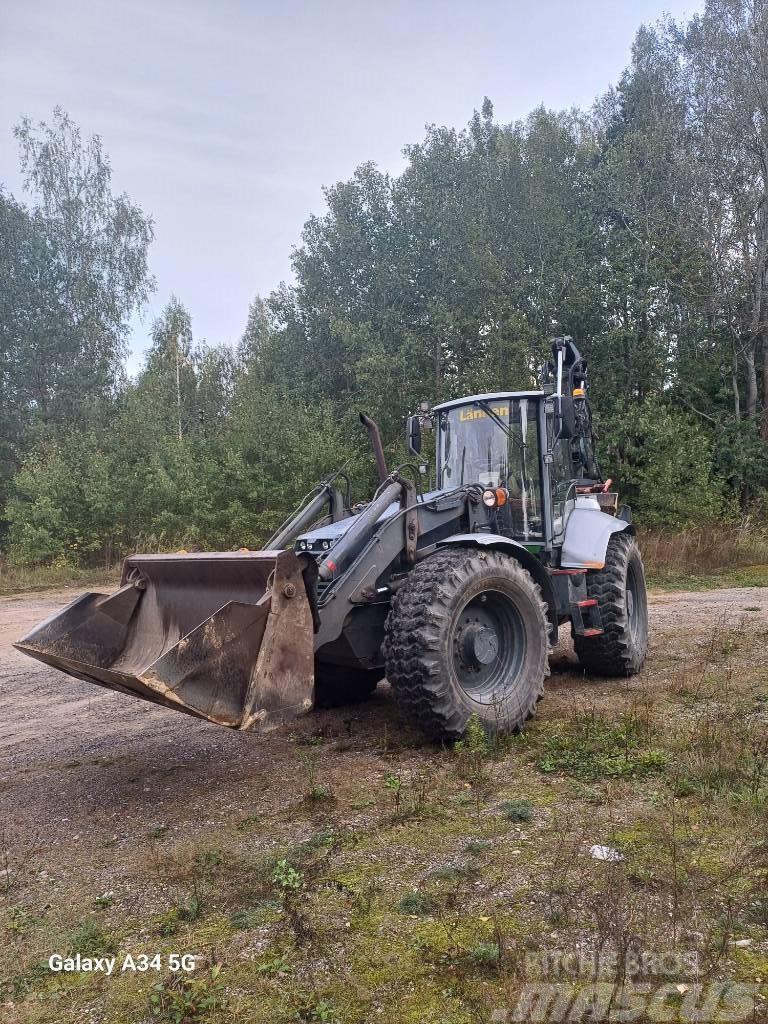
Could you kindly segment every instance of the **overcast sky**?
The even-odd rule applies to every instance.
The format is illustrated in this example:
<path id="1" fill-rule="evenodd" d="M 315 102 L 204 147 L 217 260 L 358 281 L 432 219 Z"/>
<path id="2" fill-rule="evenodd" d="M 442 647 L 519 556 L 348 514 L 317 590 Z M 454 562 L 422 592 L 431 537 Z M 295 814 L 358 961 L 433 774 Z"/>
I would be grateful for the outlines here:
<path id="1" fill-rule="evenodd" d="M 350 176 L 357 164 L 370 159 L 394 173 L 402 167 L 401 147 L 422 137 L 426 122 L 462 126 L 488 94 L 500 122 L 514 121 L 542 102 L 549 107 L 587 106 L 621 75 L 638 24 L 656 20 L 665 10 L 677 17 L 694 13 L 702 4 L 669 0 L 327 0 L 312 3 L 286 0 L 151 0 L 0 0 L 0 182 L 19 196 L 18 154 L 11 129 L 23 113 L 40 120 L 61 104 L 87 134 L 100 133 L 114 168 L 114 184 L 154 216 L 156 237 L 149 258 L 159 286 L 142 318 L 133 324 L 131 369 L 136 369 L 151 322 L 173 292 L 191 309 L 195 337 L 232 342 L 241 335 L 250 300 L 291 278 L 290 253 L 309 214 L 323 211 L 322 186 Z"/>

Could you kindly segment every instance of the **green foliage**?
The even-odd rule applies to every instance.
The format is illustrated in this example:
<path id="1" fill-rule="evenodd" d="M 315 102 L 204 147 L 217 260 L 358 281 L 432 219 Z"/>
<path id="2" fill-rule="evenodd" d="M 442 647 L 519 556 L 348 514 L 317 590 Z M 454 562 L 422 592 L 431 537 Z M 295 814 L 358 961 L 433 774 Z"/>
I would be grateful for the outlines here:
<path id="1" fill-rule="evenodd" d="M 324 999 L 314 999 L 304 1005 L 295 1013 L 294 1020 L 308 1024 L 340 1024 L 340 1020 L 336 1010 L 332 1004 Z"/>
<path id="2" fill-rule="evenodd" d="M 509 821 L 517 823 L 527 823 L 531 821 L 533 817 L 533 805 L 529 800 L 521 799 L 516 799 L 505 802 L 503 806 L 504 815 Z"/>
<path id="3" fill-rule="evenodd" d="M 464 738 L 456 743 L 454 748 L 457 753 L 465 752 L 483 757 L 490 753 L 490 743 L 489 738 L 478 716 L 473 713 L 468 720 Z"/>
<path id="4" fill-rule="evenodd" d="M 641 28 L 624 76 L 589 112 L 535 110 L 517 124 L 499 125 L 487 98 L 463 130 L 431 125 L 422 140 L 405 148 L 405 170 L 395 178 L 368 163 L 326 190 L 326 213 L 309 218 L 294 257 L 296 283 L 253 301 L 240 345 L 209 346 L 195 339 L 190 313 L 174 296 L 154 323 L 144 365 L 135 380 L 127 380 L 121 363 L 129 318 L 154 286 L 146 265 L 153 224 L 135 204 L 112 191 L 110 165 L 98 139 L 86 140 L 61 109 L 48 124 L 23 120 L 16 131 L 31 206 L 0 193 L 0 544 L 15 566 L 110 564 L 131 550 L 259 548 L 318 479 L 343 465 L 353 481 L 352 501 L 366 498 L 375 484 L 372 458 L 356 417 L 361 409 L 380 420 L 389 457 L 403 461 L 402 420 L 421 400 L 535 386 L 551 334 L 571 333 L 588 359 L 601 462 L 645 527 L 678 530 L 765 507 L 768 484 L 768 297 L 762 284 L 768 272 L 767 132 L 761 110 L 768 83 L 763 44 L 768 12 L 741 0 L 729 6 L 710 0 L 691 23 Z"/>
<path id="5" fill-rule="evenodd" d="M 405 915 L 414 916 L 423 916 L 431 914 L 435 908 L 434 901 L 426 894 L 418 892 L 413 892 L 408 894 L 400 900 L 397 906 L 398 912 Z"/>
<path id="6" fill-rule="evenodd" d="M 609 464 L 620 482 L 623 496 L 641 510 L 642 524 L 649 528 L 668 528 L 683 530 L 717 518 L 723 511 L 722 483 L 714 476 L 712 461 L 712 441 L 707 431 L 689 414 L 655 398 L 629 408 L 624 414 L 612 420 L 602 417 L 606 424 L 604 447 L 609 454 Z"/>
<path id="7" fill-rule="evenodd" d="M 262 923 L 263 917 L 256 911 L 249 909 L 243 909 L 232 913 L 230 919 L 232 926 L 235 930 L 247 930 L 255 927 Z"/>
<path id="8" fill-rule="evenodd" d="M 612 723 L 589 713 L 576 716 L 564 727 L 546 738 L 543 755 L 537 761 L 538 768 L 545 773 L 560 773 L 588 781 L 604 778 L 641 778 L 663 771 L 668 763 L 665 754 L 652 745 L 650 730 L 646 724 L 630 716 L 625 716 L 619 723 Z"/>
<path id="9" fill-rule="evenodd" d="M 294 893 L 300 890 L 303 884 L 304 880 L 302 873 L 298 871 L 285 859 L 281 859 L 275 865 L 272 876 L 272 882 L 276 889 L 283 894 Z"/>
<path id="10" fill-rule="evenodd" d="M 177 974 L 151 987 L 148 998 L 150 1015 L 153 1019 L 171 1024 L 195 1024 L 216 1009 L 221 1009 L 225 1004 L 224 990 L 220 977 L 220 968 L 218 964 L 213 964 L 207 977 L 192 978 Z"/>
<path id="11" fill-rule="evenodd" d="M 114 938 L 93 918 L 89 918 L 77 929 L 71 935 L 69 945 L 70 954 L 79 954 L 90 957 L 110 955 L 116 952 L 117 944 Z"/>
<path id="12" fill-rule="evenodd" d="M 456 767 L 459 777 L 467 779 L 474 784 L 479 784 L 486 780 L 486 775 L 484 763 L 490 756 L 492 749 L 492 744 L 498 743 L 496 738 L 490 739 L 482 723 L 477 715 L 473 713 L 468 720 L 464 738 L 454 743 L 454 752 L 456 756 Z"/>
<path id="13" fill-rule="evenodd" d="M 77 432 L 56 441 L 44 441 L 32 450 L 14 480 L 14 492 L 5 511 L 9 525 L 10 550 L 13 561 L 24 565 L 60 559 L 76 564 L 94 555 L 107 559 L 109 540 L 115 533 L 115 488 L 110 476 L 110 462 L 93 433 Z"/>
<path id="14" fill-rule="evenodd" d="M 399 814 L 403 785 L 403 781 L 401 777 L 393 773 L 388 773 L 385 777 L 385 787 L 392 795 L 395 805 L 395 811 Z"/>
<path id="15" fill-rule="evenodd" d="M 283 953 L 268 957 L 256 966 L 257 973 L 266 975 L 280 977 L 290 973 L 292 969 L 291 963 L 287 954 Z"/>
<path id="16" fill-rule="evenodd" d="M 727 484 L 727 493 L 734 495 L 748 495 L 753 491 L 760 492 L 768 482 L 768 446 L 765 439 L 760 436 L 758 425 L 754 420 L 731 420 L 725 422 L 714 442 L 713 464 L 716 476 Z"/>
<path id="17" fill-rule="evenodd" d="M 316 802 L 333 801 L 333 796 L 329 788 L 325 786 L 316 785 L 309 790 L 307 797 L 310 801 Z"/>
<path id="18" fill-rule="evenodd" d="M 84 142 L 77 127 L 59 107 L 50 122 L 35 124 L 25 117 L 16 129 L 25 184 L 34 197 L 34 205 L 26 207 L 0 190 L 0 387 L 2 394 L 0 422 L 0 503 L 5 499 L 8 480 L 21 458 L 41 436 L 49 439 L 62 430 L 105 425 L 121 380 L 125 338 L 131 313 L 145 301 L 153 285 L 146 262 L 153 234 L 151 220 L 125 196 L 112 193 L 110 164 L 98 137 Z"/>
<path id="19" fill-rule="evenodd" d="M 487 851 L 492 846 L 491 842 L 486 840 L 472 839 L 465 846 L 465 852 L 475 856 L 479 855 Z"/>
<path id="20" fill-rule="evenodd" d="M 497 942 L 480 942 L 469 950 L 468 959 L 474 965 L 482 969 L 497 969 L 500 959 L 500 949 Z"/>
<path id="21" fill-rule="evenodd" d="M 181 922 L 192 922 L 200 918 L 203 912 L 203 905 L 199 896 L 195 894 L 186 899 L 181 899 L 168 911 L 159 918 L 157 925 L 159 935 L 167 936 L 177 934 Z"/>

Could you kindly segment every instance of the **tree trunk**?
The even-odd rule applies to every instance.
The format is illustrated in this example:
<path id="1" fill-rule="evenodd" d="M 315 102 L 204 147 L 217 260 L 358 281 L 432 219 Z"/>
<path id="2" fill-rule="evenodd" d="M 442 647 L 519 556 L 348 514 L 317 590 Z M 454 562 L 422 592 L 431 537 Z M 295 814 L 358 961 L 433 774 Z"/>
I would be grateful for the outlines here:
<path id="1" fill-rule="evenodd" d="M 764 332 L 762 339 L 762 405 L 761 436 L 764 441 L 768 441 L 768 332 Z"/>
<path id="2" fill-rule="evenodd" d="M 175 348 L 176 364 L 175 368 L 176 382 L 177 413 L 178 419 L 178 440 L 182 441 L 182 422 L 181 399 L 180 374 L 180 361 L 179 340 L 177 335 L 175 341 Z"/>
<path id="3" fill-rule="evenodd" d="M 441 358 L 441 341 L 439 335 L 436 334 L 434 338 L 433 352 L 434 394 L 434 401 L 439 403 L 441 396 L 441 379 L 442 375 Z"/>
<path id="4" fill-rule="evenodd" d="M 765 344 L 765 333 L 764 300 L 766 293 L 766 285 L 768 249 L 768 208 L 764 198 L 756 212 L 756 249 L 752 299 L 751 336 L 744 353 L 747 386 L 746 405 L 747 416 L 751 419 L 756 419 L 758 393 L 756 369 L 756 356 L 759 343 Z"/>
<path id="5" fill-rule="evenodd" d="M 744 354 L 744 360 L 746 375 L 746 383 L 747 387 L 746 396 L 746 413 L 748 418 L 755 419 L 757 414 L 757 397 L 758 393 L 757 386 L 756 363 L 755 357 L 756 351 L 756 345 L 755 341 L 750 341 L 746 347 Z"/>

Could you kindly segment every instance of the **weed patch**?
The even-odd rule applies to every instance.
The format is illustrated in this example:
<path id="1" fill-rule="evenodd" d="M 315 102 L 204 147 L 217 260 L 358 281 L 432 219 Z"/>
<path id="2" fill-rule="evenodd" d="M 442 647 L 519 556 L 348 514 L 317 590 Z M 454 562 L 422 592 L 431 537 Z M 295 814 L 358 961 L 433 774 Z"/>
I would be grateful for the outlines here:
<path id="1" fill-rule="evenodd" d="M 414 916 L 425 916 L 431 914 L 435 909 L 435 903 L 433 899 L 426 894 L 418 892 L 414 892 L 408 894 L 400 900 L 397 906 L 398 913 Z"/>
<path id="2" fill-rule="evenodd" d="M 169 1024 L 195 1024 L 211 1011 L 224 1008 L 224 998 L 219 965 L 213 965 L 205 978 L 192 978 L 181 975 L 173 975 L 164 981 L 152 986 L 149 996 L 149 1010 L 151 1019 Z"/>
<path id="3" fill-rule="evenodd" d="M 545 739 L 543 754 L 536 761 L 537 767 L 543 772 L 569 775 L 585 781 L 592 781 L 603 778 L 641 778 L 664 771 L 667 765 L 667 755 L 658 747 L 650 745 L 650 730 L 631 716 L 624 716 L 620 722 L 612 723 L 597 716 L 593 712 L 576 716 Z"/>
<path id="4" fill-rule="evenodd" d="M 110 955 L 117 951 L 117 943 L 114 937 L 109 933 L 94 919 L 88 919 L 70 935 L 69 950 L 72 954 L 79 954 L 90 957 Z"/>
<path id="5" fill-rule="evenodd" d="M 506 801 L 502 806 L 504 817 L 508 820 L 515 823 L 526 823 L 531 821 L 533 817 L 533 805 L 529 800 L 521 799 Z"/>

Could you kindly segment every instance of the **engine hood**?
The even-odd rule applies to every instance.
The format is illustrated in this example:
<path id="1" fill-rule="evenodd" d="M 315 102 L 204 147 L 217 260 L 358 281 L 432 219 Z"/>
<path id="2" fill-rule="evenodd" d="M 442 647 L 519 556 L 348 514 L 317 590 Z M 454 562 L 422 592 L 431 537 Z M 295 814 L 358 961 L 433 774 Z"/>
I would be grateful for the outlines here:
<path id="1" fill-rule="evenodd" d="M 315 554 L 321 554 L 330 550 L 347 531 L 355 521 L 356 516 L 352 515 L 343 520 L 310 530 L 300 535 L 294 545 L 294 550 L 298 553 L 309 551 Z M 399 503 L 395 502 L 388 506 L 379 518 L 378 522 L 384 521 L 397 513 L 400 508 Z M 418 500 L 419 504 L 426 503 L 447 492 L 441 490 L 434 490 L 423 494 Z"/>

